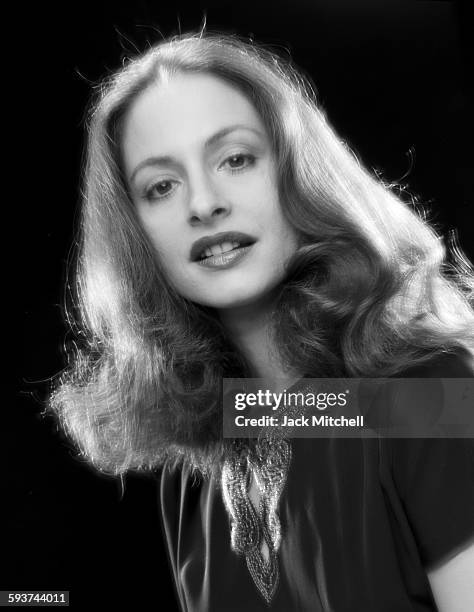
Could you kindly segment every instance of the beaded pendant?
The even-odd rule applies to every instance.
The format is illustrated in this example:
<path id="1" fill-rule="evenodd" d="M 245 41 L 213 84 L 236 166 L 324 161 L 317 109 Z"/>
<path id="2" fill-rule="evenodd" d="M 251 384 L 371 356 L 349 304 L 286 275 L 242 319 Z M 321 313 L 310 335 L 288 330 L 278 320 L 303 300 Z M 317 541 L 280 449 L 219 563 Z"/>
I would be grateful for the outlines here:
<path id="1" fill-rule="evenodd" d="M 286 481 L 291 459 L 291 447 L 288 441 L 280 437 L 268 437 L 259 440 L 255 449 L 247 454 L 226 459 L 222 472 L 222 492 L 225 505 L 231 520 L 231 547 L 237 553 L 245 556 L 248 569 L 256 586 L 268 605 L 271 601 L 279 583 L 278 552 L 281 540 L 281 527 L 277 512 L 279 500 Z M 258 489 L 260 500 L 257 509 L 252 503 L 249 493 L 249 487 L 252 477 Z M 267 554 L 262 553 L 266 548 Z"/>

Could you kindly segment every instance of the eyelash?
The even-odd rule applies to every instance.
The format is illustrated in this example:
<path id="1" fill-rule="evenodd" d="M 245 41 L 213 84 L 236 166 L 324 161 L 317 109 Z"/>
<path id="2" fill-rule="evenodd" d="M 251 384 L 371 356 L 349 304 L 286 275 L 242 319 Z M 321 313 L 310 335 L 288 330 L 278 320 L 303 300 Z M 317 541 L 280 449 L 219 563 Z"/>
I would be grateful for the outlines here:
<path id="1" fill-rule="evenodd" d="M 226 158 L 219 167 L 220 168 L 226 164 L 226 163 L 235 158 L 243 158 L 247 161 L 244 166 L 237 168 L 228 167 L 231 174 L 236 174 L 245 170 L 246 169 L 255 165 L 256 159 L 254 155 L 247 153 L 242 153 L 238 152 L 231 155 Z M 159 196 L 154 196 L 153 192 L 156 187 L 162 184 L 176 182 L 170 179 L 165 179 L 154 183 L 148 188 L 144 192 L 143 196 L 146 200 L 151 201 L 162 200 L 170 196 L 173 192 L 173 190 L 168 191 L 166 194 Z"/>
<path id="2" fill-rule="evenodd" d="M 237 173 L 242 171 L 248 167 L 252 166 L 256 163 L 256 158 L 253 154 L 239 152 L 231 155 L 226 158 L 223 163 L 219 167 L 223 166 L 225 163 L 234 158 L 243 158 L 247 160 L 247 163 L 243 167 L 235 169 L 229 168 L 232 173 Z"/>

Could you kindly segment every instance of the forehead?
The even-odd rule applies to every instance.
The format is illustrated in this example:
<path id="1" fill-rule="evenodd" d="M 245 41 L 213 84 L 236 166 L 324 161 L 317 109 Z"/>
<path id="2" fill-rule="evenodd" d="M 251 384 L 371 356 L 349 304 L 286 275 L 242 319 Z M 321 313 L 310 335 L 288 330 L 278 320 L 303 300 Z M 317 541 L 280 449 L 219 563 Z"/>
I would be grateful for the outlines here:
<path id="1" fill-rule="evenodd" d="M 206 74 L 179 74 L 165 81 L 155 83 L 148 87 L 134 102 L 126 115 L 123 127 L 122 148 L 127 165 L 139 161 L 139 157 L 150 154 L 171 154 L 182 147 L 198 146 L 217 131 L 236 124 L 253 128 L 265 133 L 263 123 L 255 108 L 245 95 L 228 83 L 214 76 Z"/>

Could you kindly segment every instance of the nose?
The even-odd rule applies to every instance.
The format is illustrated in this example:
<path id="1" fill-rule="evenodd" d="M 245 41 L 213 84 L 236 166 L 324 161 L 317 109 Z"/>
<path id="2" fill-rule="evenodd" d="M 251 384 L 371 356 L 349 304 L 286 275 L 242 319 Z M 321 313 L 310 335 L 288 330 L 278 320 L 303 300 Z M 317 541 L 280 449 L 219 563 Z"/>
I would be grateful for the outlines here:
<path id="1" fill-rule="evenodd" d="M 212 179 L 206 172 L 201 172 L 190 179 L 189 206 L 188 220 L 191 225 L 208 224 L 220 218 L 224 218 L 230 213 L 231 207 L 225 196 Z"/>

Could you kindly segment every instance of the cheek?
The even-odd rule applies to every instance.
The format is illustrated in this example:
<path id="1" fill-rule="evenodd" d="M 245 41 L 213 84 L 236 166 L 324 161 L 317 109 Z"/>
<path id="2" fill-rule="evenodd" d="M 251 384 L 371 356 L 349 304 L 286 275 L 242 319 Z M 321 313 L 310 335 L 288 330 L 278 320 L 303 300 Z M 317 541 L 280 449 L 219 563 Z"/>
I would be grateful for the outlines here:
<path id="1" fill-rule="evenodd" d="M 178 252 L 177 242 L 164 237 L 155 237 L 155 241 L 152 243 L 155 251 L 155 256 L 170 279 L 182 275 L 183 261 L 182 253 Z"/>
<path id="2" fill-rule="evenodd" d="M 182 245 L 182 233 L 176 228 L 176 224 L 174 219 L 169 222 L 167 218 L 162 215 L 160 219 L 152 218 L 144 214 L 138 214 L 139 222 L 143 229 L 147 237 L 155 258 L 156 262 L 172 285 L 177 286 L 181 284 L 186 275 L 185 263 L 187 260 L 187 255 L 184 251 Z"/>
<path id="3" fill-rule="evenodd" d="M 148 238 L 151 245 L 157 253 L 159 253 L 160 257 L 166 257 L 167 255 L 176 243 L 176 238 L 175 233 L 172 228 L 162 221 L 158 221 L 155 219 L 151 219 L 141 215 L 140 220 L 141 224 Z"/>
<path id="4" fill-rule="evenodd" d="M 269 223 L 269 228 L 272 234 L 280 241 L 284 241 L 288 248 L 293 249 L 297 242 L 297 232 L 284 215 L 282 210 L 282 206 L 279 202 L 275 207 Z"/>
<path id="5" fill-rule="evenodd" d="M 167 232 L 162 230 L 159 232 L 154 231 L 150 239 L 152 245 L 154 249 L 156 259 L 170 282 L 175 285 L 183 281 L 189 273 L 187 267 L 188 259 L 178 235 L 174 232 L 169 231 Z"/>
<path id="6" fill-rule="evenodd" d="M 279 254 L 279 258 L 284 261 L 284 265 L 291 259 L 298 249 L 299 243 L 298 233 L 285 221 L 281 227 L 277 240 L 276 248 Z"/>

